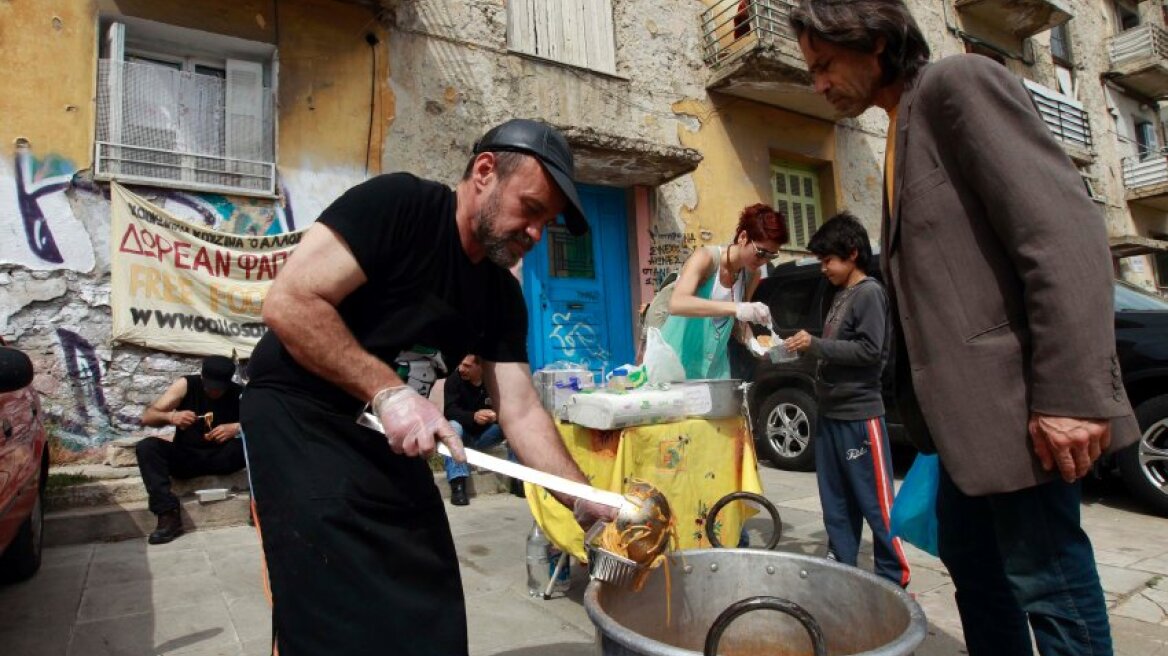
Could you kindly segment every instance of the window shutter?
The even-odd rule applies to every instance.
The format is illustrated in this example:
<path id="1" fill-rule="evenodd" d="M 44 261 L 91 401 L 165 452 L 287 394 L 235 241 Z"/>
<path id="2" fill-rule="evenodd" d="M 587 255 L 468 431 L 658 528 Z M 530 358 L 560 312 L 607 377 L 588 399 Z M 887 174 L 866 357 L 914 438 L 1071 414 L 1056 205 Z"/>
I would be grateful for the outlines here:
<path id="1" fill-rule="evenodd" d="M 584 0 L 583 12 L 584 32 L 586 39 L 587 67 L 600 71 L 615 73 L 615 52 L 614 31 L 611 0 Z"/>
<path id="2" fill-rule="evenodd" d="M 261 63 L 228 59 L 226 63 L 226 124 L 225 128 L 226 144 L 226 153 L 229 158 L 257 161 L 264 161 L 268 158 L 264 152 L 263 87 L 263 68 Z"/>
<path id="3" fill-rule="evenodd" d="M 812 235 L 820 226 L 822 221 L 817 175 L 814 170 L 788 165 L 776 165 L 772 167 L 773 179 L 774 207 L 786 216 L 790 239 L 790 246 L 804 248 Z"/>
<path id="4" fill-rule="evenodd" d="M 124 59 L 125 25 L 115 22 L 110 25 L 106 35 L 108 104 L 105 140 L 113 144 L 121 144 L 123 140 L 123 124 L 124 72 L 123 65 Z M 119 158 L 115 156 L 108 163 L 107 170 L 111 173 L 120 172 Z M 99 151 L 98 161 L 103 159 Z"/>
<path id="5" fill-rule="evenodd" d="M 536 54 L 535 40 L 535 0 L 511 0 L 507 3 L 508 19 L 508 46 L 515 51 Z"/>
<path id="6" fill-rule="evenodd" d="M 508 19 L 508 47 L 513 50 L 573 65 L 611 73 L 615 72 L 615 51 L 611 0 L 511 0 L 507 3 Z"/>

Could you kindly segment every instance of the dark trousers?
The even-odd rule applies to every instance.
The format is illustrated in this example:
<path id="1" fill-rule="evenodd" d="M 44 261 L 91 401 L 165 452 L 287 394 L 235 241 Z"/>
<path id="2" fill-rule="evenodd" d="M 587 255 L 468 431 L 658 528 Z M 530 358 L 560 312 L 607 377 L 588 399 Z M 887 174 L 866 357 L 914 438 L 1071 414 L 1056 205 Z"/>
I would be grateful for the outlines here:
<path id="1" fill-rule="evenodd" d="M 972 498 L 961 492 L 942 467 L 938 494 L 939 552 L 955 583 L 957 603 L 970 656 L 1011 656 L 1032 653 L 1030 631 L 1041 655 L 1111 655 L 1112 647 L 1106 607 L 1089 538 L 1080 527 L 1080 485 L 1056 481 L 1014 492 Z"/>
<path id="2" fill-rule="evenodd" d="M 229 474 L 242 469 L 245 465 L 243 445 L 239 439 L 230 439 L 219 445 L 195 448 L 152 437 L 148 437 L 138 442 L 135 448 L 140 472 L 149 496 L 149 510 L 156 514 L 178 509 L 179 501 L 171 491 L 171 477 L 184 479 L 205 475 L 218 475 Z"/>
<path id="3" fill-rule="evenodd" d="M 899 538 L 892 538 L 889 531 L 890 514 L 893 496 L 892 479 L 893 473 L 886 429 L 883 417 L 876 417 L 865 420 L 840 420 L 819 416 L 818 421 L 818 434 L 815 439 L 817 480 L 830 552 L 838 561 L 853 566 L 857 564 L 863 523 L 865 519 L 873 534 L 875 573 L 903 587 L 909 584 L 910 572 Z"/>

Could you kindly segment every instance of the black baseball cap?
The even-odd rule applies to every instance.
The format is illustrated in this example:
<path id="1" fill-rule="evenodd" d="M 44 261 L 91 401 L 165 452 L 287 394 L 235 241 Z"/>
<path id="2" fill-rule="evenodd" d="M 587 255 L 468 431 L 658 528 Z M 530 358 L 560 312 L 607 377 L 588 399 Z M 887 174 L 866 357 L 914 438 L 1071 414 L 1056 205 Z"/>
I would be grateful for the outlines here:
<path id="1" fill-rule="evenodd" d="M 563 213 L 568 230 L 572 235 L 579 236 L 587 233 L 589 228 L 574 183 L 574 159 L 566 139 L 557 129 L 543 122 L 529 119 L 512 119 L 490 129 L 474 146 L 473 151 L 475 155 L 485 152 L 522 152 L 536 157 L 551 176 L 568 201 Z"/>
<path id="2" fill-rule="evenodd" d="M 236 370 L 235 364 L 231 359 L 224 356 L 209 356 L 203 359 L 201 375 L 204 388 L 211 391 L 224 391 L 232 381 Z"/>

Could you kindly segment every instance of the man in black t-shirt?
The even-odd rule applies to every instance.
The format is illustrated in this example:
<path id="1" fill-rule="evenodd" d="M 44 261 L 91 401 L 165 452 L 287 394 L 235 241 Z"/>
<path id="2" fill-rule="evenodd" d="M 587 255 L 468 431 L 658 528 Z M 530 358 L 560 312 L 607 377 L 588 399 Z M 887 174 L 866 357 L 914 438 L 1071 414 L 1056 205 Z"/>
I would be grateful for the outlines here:
<path id="1" fill-rule="evenodd" d="M 178 499 L 170 490 L 171 478 L 191 478 L 204 475 L 233 473 L 245 467 L 243 447 L 237 436 L 240 430 L 239 417 L 241 387 L 233 382 L 235 364 L 229 357 L 211 356 L 203 359 L 201 375 L 188 375 L 175 380 L 161 396 L 144 410 L 140 423 L 152 427 L 175 426 L 173 438 L 148 437 L 138 442 L 135 448 L 140 472 L 149 496 L 149 508 L 157 517 L 157 527 L 148 537 L 149 544 L 164 544 L 177 538 L 183 532 Z"/>
<path id="2" fill-rule="evenodd" d="M 349 190 L 326 209 L 281 270 L 265 299 L 263 317 L 270 329 L 253 351 L 242 409 L 252 485 L 273 600 L 274 649 L 283 656 L 330 653 L 456 656 L 467 654 L 465 607 L 456 556 L 443 504 L 425 458 L 442 440 L 460 462 L 465 459 L 461 442 L 439 410 L 396 374 L 393 362 L 409 362 L 409 381 L 435 380 L 423 367 L 458 362 L 470 351 L 482 356 L 485 383 L 513 451 L 528 465 L 585 483 L 586 479 L 566 451 L 533 386 L 526 354 L 526 311 L 517 279 L 509 272 L 562 211 L 569 230 L 580 235 L 588 229 L 572 179 L 574 164 L 567 142 L 558 131 L 540 122 L 513 119 L 490 130 L 479 142 L 456 189 L 404 173 L 378 176 Z M 610 508 L 557 494 L 584 525 L 615 514 Z M 385 436 L 355 423 L 364 407 L 370 407 L 385 428 Z"/>

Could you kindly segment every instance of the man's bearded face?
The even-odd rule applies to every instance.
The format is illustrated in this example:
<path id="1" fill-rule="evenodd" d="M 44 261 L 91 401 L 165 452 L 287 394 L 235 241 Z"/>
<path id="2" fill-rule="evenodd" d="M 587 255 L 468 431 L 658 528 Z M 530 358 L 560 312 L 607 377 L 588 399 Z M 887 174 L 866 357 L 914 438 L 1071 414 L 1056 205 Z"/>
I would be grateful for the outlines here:
<path id="1" fill-rule="evenodd" d="M 499 189 L 497 186 L 485 200 L 476 217 L 474 229 L 476 240 L 482 244 L 489 260 L 501 267 L 509 269 L 519 262 L 522 257 L 534 247 L 535 241 L 523 227 L 509 232 L 503 231 L 500 225 L 500 206 Z"/>

